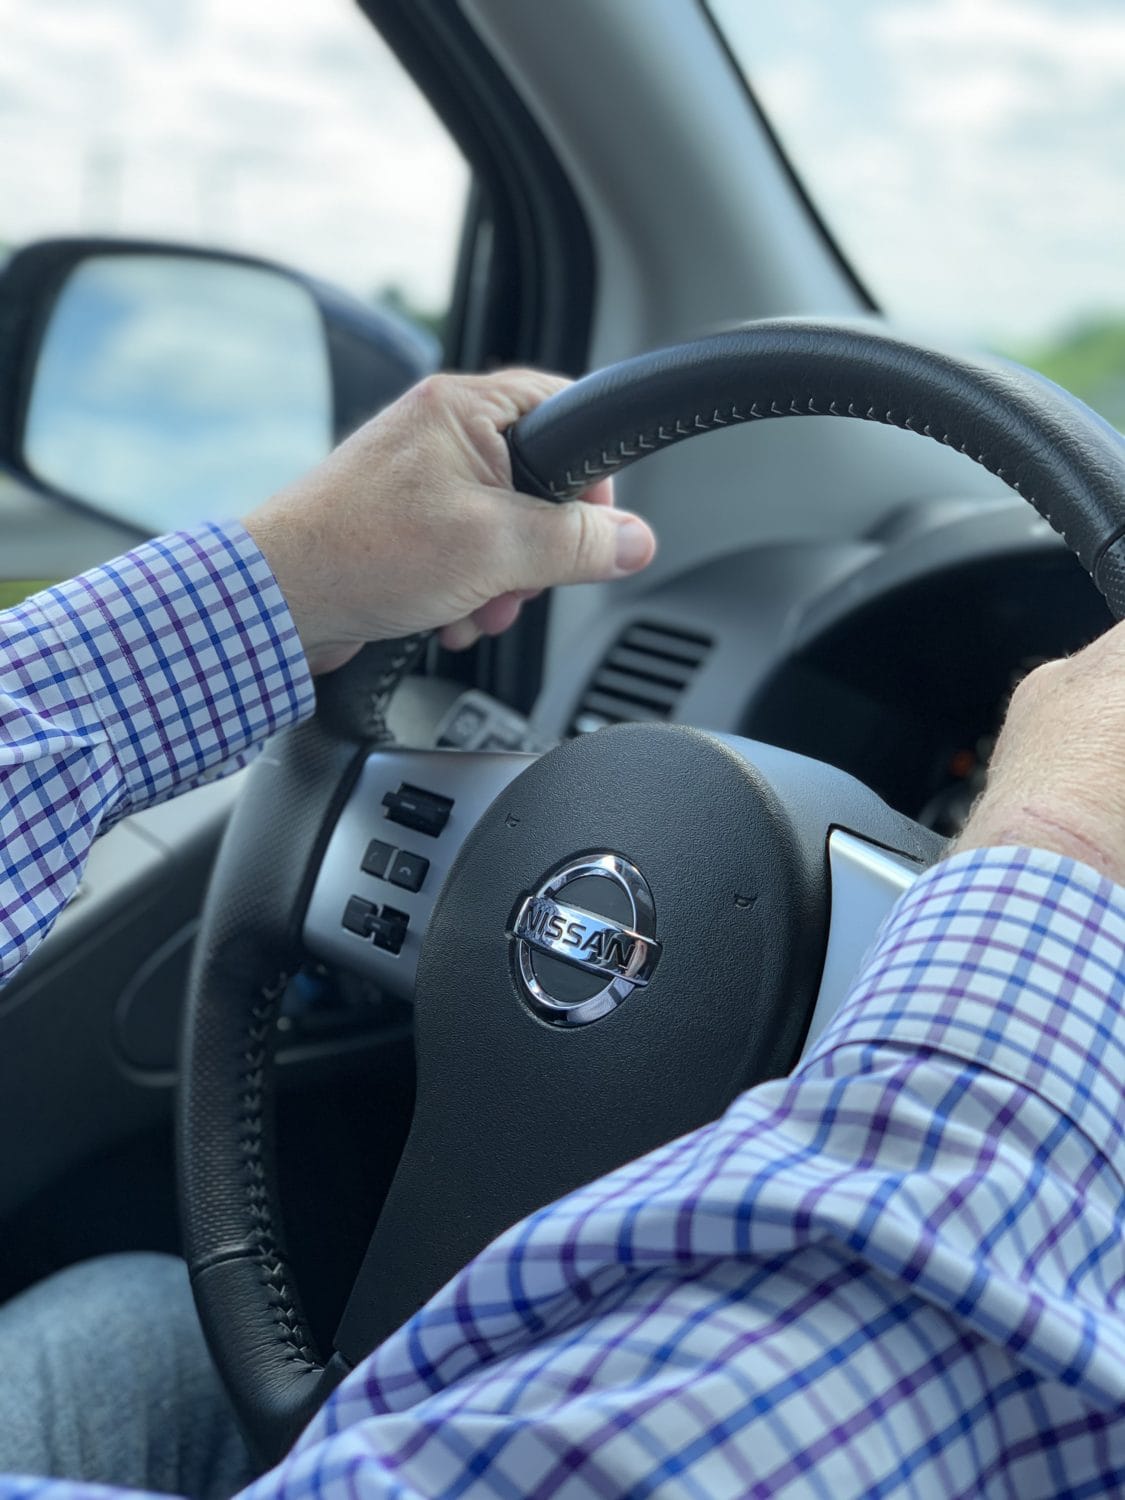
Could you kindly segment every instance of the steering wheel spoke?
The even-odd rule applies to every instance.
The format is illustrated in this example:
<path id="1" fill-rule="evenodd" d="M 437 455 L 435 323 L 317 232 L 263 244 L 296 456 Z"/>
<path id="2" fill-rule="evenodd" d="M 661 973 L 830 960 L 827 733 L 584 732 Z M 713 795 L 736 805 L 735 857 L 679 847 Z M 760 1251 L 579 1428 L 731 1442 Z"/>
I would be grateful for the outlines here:
<path id="1" fill-rule="evenodd" d="M 829 878 L 829 913 L 826 948 L 817 991 L 801 1056 L 810 1050 L 843 1003 L 882 924 L 892 907 L 919 875 L 919 866 L 915 859 L 838 827 L 829 832 L 827 847 Z"/>
<path id="2" fill-rule="evenodd" d="M 419 958 L 438 894 L 467 836 L 503 789 L 536 758 L 525 753 L 394 749 L 380 749 L 367 758 L 332 832 L 313 887 L 304 924 L 304 944 L 313 955 L 363 976 L 397 999 L 413 1000 Z"/>

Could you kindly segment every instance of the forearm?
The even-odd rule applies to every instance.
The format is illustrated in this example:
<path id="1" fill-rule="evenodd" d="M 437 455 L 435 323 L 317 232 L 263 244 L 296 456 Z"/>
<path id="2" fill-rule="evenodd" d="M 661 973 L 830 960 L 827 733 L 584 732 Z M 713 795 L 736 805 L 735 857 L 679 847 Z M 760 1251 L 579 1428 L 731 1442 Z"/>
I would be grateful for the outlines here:
<path id="1" fill-rule="evenodd" d="M 269 566 L 241 527 L 208 528 L 159 539 L 0 615 L 0 983 L 9 978 L 46 932 L 76 888 L 92 839 L 118 818 L 244 763 L 257 744 L 312 709 L 312 691 L 299 640 Z"/>

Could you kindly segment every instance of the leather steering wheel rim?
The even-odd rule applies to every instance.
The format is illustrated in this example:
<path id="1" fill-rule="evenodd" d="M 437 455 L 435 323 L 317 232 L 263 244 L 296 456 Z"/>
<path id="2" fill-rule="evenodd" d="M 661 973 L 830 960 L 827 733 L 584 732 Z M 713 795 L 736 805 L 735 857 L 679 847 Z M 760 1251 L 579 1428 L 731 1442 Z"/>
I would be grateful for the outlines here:
<path id="1" fill-rule="evenodd" d="M 388 739 L 382 710 L 425 643 L 420 637 L 368 647 L 346 668 L 319 683 L 317 715 L 271 742 L 254 768 L 228 826 L 205 905 L 188 992 L 178 1108 L 177 1153 L 185 1253 L 205 1334 L 244 1427 L 263 1459 L 279 1457 L 345 1369 L 337 1361 L 324 1362 L 312 1343 L 285 1250 L 273 1148 L 272 1040 L 285 977 L 300 963 L 302 922 L 316 868 L 338 812 L 367 754 Z M 1030 502 L 1068 543 L 1120 619 L 1125 613 L 1125 440 L 1078 400 L 1027 370 L 913 345 L 872 327 L 783 319 L 635 358 L 581 380 L 525 417 L 508 436 L 517 488 L 558 502 L 574 497 L 599 478 L 679 441 L 731 425 L 790 416 L 831 416 L 891 424 L 947 444 L 995 474 Z"/>

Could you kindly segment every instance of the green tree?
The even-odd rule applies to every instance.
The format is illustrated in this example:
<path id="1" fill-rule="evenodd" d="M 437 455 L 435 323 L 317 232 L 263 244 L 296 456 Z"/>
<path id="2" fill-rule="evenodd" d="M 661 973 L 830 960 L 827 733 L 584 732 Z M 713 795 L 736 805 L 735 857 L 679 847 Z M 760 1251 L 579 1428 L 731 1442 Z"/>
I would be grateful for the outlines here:
<path id="1" fill-rule="evenodd" d="M 387 283 L 374 292 L 372 299 L 376 306 L 382 306 L 401 317 L 433 333 L 439 340 L 444 337 L 445 313 L 423 308 L 414 302 L 400 286 L 394 283 Z"/>
<path id="2" fill-rule="evenodd" d="M 1084 321 L 1045 344 L 1017 352 L 1015 357 L 1077 395 L 1119 429 L 1125 430 L 1125 317 L 1109 315 Z"/>

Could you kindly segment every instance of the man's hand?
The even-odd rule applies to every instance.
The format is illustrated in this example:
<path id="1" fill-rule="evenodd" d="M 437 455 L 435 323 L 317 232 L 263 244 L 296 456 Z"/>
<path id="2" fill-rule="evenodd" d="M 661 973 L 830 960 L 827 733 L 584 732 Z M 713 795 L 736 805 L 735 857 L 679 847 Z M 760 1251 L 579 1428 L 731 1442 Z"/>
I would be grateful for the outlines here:
<path id="1" fill-rule="evenodd" d="M 1118 625 L 1072 658 L 1038 667 L 1017 686 L 993 756 L 988 782 L 956 844 L 955 849 L 1016 844 L 1042 848 L 1074 857 L 1125 886 L 1125 625 Z"/>
<path id="2" fill-rule="evenodd" d="M 600 483 L 582 502 L 556 505 L 514 493 L 504 431 L 524 413 L 568 384 L 560 378 L 524 369 L 487 376 L 438 375 L 425 380 L 344 442 L 323 464 L 254 511 L 244 523 L 273 569 L 296 623 L 312 672 L 327 671 L 345 663 L 364 643 L 439 627 L 444 645 L 456 649 L 509 627 L 525 599 L 554 584 L 605 581 L 637 571 L 652 560 L 655 538 L 643 520 L 614 510 L 609 482 Z"/>

